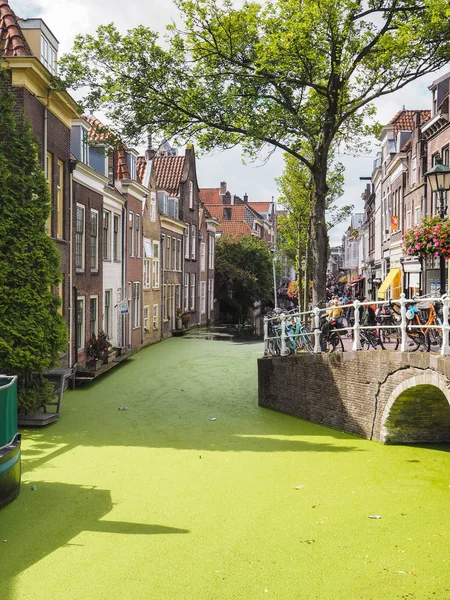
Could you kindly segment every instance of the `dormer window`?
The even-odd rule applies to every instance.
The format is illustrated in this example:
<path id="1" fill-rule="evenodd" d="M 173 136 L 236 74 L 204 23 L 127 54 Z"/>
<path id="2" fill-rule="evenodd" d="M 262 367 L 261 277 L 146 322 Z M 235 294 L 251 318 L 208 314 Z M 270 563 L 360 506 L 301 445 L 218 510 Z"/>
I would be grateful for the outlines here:
<path id="1" fill-rule="evenodd" d="M 45 36 L 41 34 L 41 61 L 44 65 L 53 75 L 57 75 L 57 54 L 56 50 Z"/>
<path id="2" fill-rule="evenodd" d="M 137 178 L 137 158 L 138 154 L 133 150 L 128 150 L 130 151 L 126 151 L 126 158 L 127 164 L 129 171 L 131 180 L 136 180 Z"/>
<path id="3" fill-rule="evenodd" d="M 72 122 L 71 135 L 71 152 L 79 162 L 88 165 L 89 161 L 88 133 L 90 126 L 84 119 L 80 119 Z"/>
<path id="4" fill-rule="evenodd" d="M 167 192 L 162 191 L 158 191 L 157 196 L 158 194 L 158 203 L 159 209 L 161 213 L 166 214 L 168 213 L 168 196 Z"/>

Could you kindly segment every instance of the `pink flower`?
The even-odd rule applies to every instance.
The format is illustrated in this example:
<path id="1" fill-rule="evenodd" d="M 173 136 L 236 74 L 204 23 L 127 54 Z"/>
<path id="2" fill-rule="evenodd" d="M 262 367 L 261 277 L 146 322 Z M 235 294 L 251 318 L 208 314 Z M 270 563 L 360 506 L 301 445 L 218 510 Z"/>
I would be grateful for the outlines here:
<path id="1" fill-rule="evenodd" d="M 417 250 L 420 250 L 421 248 L 421 246 L 418 242 L 415 246 L 416 251 Z"/>

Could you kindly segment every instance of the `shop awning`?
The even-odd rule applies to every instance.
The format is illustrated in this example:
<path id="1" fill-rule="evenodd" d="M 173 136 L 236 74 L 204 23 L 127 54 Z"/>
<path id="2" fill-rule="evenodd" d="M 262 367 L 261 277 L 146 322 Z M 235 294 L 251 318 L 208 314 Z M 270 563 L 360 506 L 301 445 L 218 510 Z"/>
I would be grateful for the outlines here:
<path id="1" fill-rule="evenodd" d="M 400 268 L 392 268 L 389 272 L 385 279 L 378 290 L 378 298 L 384 299 L 387 291 L 391 286 L 396 278 L 400 276 Z"/>
<path id="2" fill-rule="evenodd" d="M 361 277 L 353 280 L 349 283 L 350 286 L 354 286 L 365 279 L 365 277 Z"/>

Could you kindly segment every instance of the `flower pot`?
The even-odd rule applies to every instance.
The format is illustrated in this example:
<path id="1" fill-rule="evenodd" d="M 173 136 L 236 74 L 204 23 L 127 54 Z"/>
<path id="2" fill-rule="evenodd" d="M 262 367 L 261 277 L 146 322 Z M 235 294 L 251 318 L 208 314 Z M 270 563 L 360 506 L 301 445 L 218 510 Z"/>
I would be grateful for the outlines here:
<path id="1" fill-rule="evenodd" d="M 176 328 L 177 330 L 181 330 L 183 325 L 182 320 L 181 318 L 176 320 Z"/>
<path id="2" fill-rule="evenodd" d="M 97 359 L 93 358 L 95 359 L 91 359 L 86 362 L 86 368 L 91 371 L 96 371 L 100 368 L 103 363 L 102 359 Z"/>

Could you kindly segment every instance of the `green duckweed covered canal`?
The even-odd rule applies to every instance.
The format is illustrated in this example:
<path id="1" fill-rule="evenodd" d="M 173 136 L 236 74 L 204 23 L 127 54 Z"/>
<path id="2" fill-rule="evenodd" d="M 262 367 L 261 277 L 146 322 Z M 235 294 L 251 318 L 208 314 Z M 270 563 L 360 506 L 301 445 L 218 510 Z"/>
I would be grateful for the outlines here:
<path id="1" fill-rule="evenodd" d="M 0 599 L 5 600 L 84 600 L 91 599 L 214 600 L 271 598 L 316 600 L 391 599 L 450 599 L 450 448 L 384 446 L 267 410 L 257 406 L 256 358 L 262 355 L 262 345 L 180 338 L 172 339 L 144 350 L 92 386 L 65 393 L 61 420 L 43 431 L 24 431 L 23 482 L 20 498 L 0 512 Z"/>

